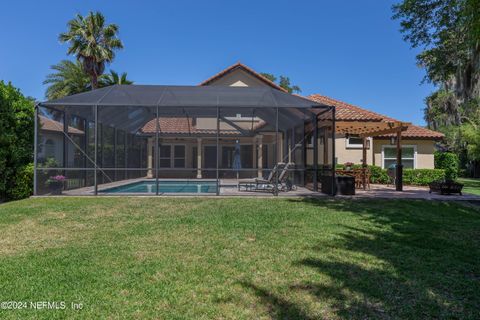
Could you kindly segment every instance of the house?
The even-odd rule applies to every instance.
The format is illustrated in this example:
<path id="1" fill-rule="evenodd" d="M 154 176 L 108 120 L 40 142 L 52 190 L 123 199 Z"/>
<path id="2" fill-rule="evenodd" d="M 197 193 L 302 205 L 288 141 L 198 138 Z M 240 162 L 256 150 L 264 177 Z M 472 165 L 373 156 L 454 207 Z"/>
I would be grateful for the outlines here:
<path id="1" fill-rule="evenodd" d="M 422 169 L 434 169 L 434 153 L 436 149 L 435 144 L 443 138 L 444 134 L 415 125 L 409 125 L 406 131 L 402 132 L 402 162 L 405 168 Z M 202 85 L 258 86 L 270 86 L 280 90 L 284 90 L 252 69 L 240 63 L 236 63 L 199 84 Z M 336 110 L 336 121 L 375 123 L 385 121 L 399 121 L 392 118 L 328 97 L 318 94 L 313 94 L 306 97 L 314 101 L 335 106 Z M 390 134 L 367 138 L 367 164 L 379 166 L 385 168 L 396 162 L 396 147 L 392 139 L 396 135 Z M 362 163 L 362 149 L 363 143 L 361 138 L 355 135 L 346 135 L 337 131 L 335 145 L 336 163 L 341 164 L 349 162 L 357 164 Z"/>
<path id="2" fill-rule="evenodd" d="M 420 169 L 434 169 L 434 153 L 436 149 L 435 145 L 439 140 L 443 139 L 444 134 L 414 125 L 409 125 L 407 129 L 402 132 L 402 162 L 405 168 Z M 392 118 L 328 97 L 318 94 L 313 94 L 307 97 L 314 101 L 329 104 L 335 106 L 336 110 L 336 121 L 374 123 L 385 121 L 399 121 Z M 395 137 L 394 133 L 367 138 L 367 164 L 379 166 L 383 168 L 387 168 L 396 162 L 396 146 L 393 140 Z M 336 163 L 341 164 L 349 162 L 357 164 L 362 163 L 362 150 L 363 142 L 361 138 L 355 135 L 343 134 L 337 131 L 335 145 Z"/>
<path id="3" fill-rule="evenodd" d="M 319 95 L 305 97 L 291 94 L 252 69 L 240 63 L 236 63 L 195 86 L 133 85 L 116 85 L 41 103 L 36 107 L 39 126 L 36 147 L 36 171 L 36 194 L 52 172 L 63 171 L 71 187 L 90 188 L 88 192 L 128 192 L 132 190 L 142 190 L 147 193 L 181 193 L 191 189 L 191 183 L 196 184 L 195 190 L 205 190 L 203 183 L 215 182 L 215 186 L 207 189 L 220 194 L 237 185 L 238 178 L 264 177 L 274 172 L 277 165 L 289 163 L 285 183 L 314 191 L 321 190 L 333 195 L 334 168 L 336 163 L 350 162 L 359 163 L 365 158 L 367 163 L 387 167 L 396 161 L 397 150 L 393 145 L 389 135 L 402 136 L 403 162 L 407 168 L 433 168 L 433 154 L 436 142 L 443 135 Z M 46 168 L 48 154 L 59 164 L 54 168 Z M 56 135 L 55 148 L 45 148 L 52 134 Z M 115 191 L 106 191 L 113 184 L 117 185 Z M 173 186 L 161 191 L 161 185 Z"/>

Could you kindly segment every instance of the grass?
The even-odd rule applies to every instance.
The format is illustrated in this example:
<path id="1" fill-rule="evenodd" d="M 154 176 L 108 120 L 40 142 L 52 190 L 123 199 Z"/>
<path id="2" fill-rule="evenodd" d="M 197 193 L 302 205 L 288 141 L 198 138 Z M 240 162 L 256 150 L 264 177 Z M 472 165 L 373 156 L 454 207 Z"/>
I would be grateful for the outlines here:
<path id="1" fill-rule="evenodd" d="M 0 318 L 43 319 L 77 318 L 236 319 L 338 319 L 342 318 L 413 319 L 438 318 L 479 319 L 480 312 L 480 209 L 452 203 L 417 201 L 346 201 L 282 199 L 193 199 L 125 198 L 67 198 L 31 199 L 0 205 L 0 301 L 66 301 L 67 307 L 63 310 L 42 309 L 0 310 Z M 71 302 L 83 304 L 82 310 L 71 310 Z"/>
<path id="2" fill-rule="evenodd" d="M 458 181 L 464 184 L 463 192 L 469 193 L 477 195 L 480 195 L 480 179 L 466 178 L 459 178 Z"/>

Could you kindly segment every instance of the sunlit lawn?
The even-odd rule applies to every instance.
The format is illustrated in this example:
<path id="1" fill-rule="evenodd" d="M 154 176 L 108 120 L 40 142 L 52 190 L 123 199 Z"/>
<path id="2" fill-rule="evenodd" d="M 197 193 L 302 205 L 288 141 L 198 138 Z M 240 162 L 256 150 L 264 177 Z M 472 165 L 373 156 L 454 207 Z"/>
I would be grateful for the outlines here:
<path id="1" fill-rule="evenodd" d="M 466 178 L 459 178 L 458 181 L 464 184 L 463 192 L 479 195 L 480 195 L 480 179 Z"/>
<path id="2" fill-rule="evenodd" d="M 420 319 L 433 318 L 480 319 L 480 211 L 476 208 L 450 203 L 418 201 L 323 201 L 284 199 L 244 199 L 80 198 L 32 199 L 0 205 L 0 301 L 66 301 L 66 310 L 0 310 L 0 318 L 37 318 L 50 319 L 70 317 L 96 319 L 110 318 L 203 319 L 334 319 L 341 318 Z M 72 302 L 82 304 L 83 308 L 76 311 L 69 308 Z"/>

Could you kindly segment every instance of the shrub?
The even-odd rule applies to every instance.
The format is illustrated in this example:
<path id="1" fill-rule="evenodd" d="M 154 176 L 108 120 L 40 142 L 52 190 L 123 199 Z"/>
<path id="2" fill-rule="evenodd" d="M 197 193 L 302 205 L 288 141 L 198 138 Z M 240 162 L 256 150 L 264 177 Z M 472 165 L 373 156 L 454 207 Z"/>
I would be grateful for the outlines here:
<path id="1" fill-rule="evenodd" d="M 21 92 L 10 84 L 0 81 L 0 201 L 7 200 L 11 200 L 14 193 L 16 200 L 22 192 L 17 192 L 17 179 L 22 179 L 25 168 L 33 160 L 34 116 L 34 105 L 32 100 L 23 96 Z"/>
<path id="2" fill-rule="evenodd" d="M 436 169 L 441 169 L 445 170 L 445 180 L 455 180 L 458 178 L 459 168 L 459 159 L 457 155 L 453 153 L 449 152 L 436 152 L 434 159 Z"/>
<path id="3" fill-rule="evenodd" d="M 442 169 L 403 169 L 403 180 L 404 184 L 409 185 L 427 185 L 434 181 L 441 180 L 445 180 L 445 171 Z"/>
<path id="4" fill-rule="evenodd" d="M 370 179 L 372 183 L 383 184 L 384 184 L 388 183 L 389 179 L 387 172 L 387 170 L 377 166 L 369 166 L 369 167 L 371 174 L 371 179 Z"/>
<path id="5" fill-rule="evenodd" d="M 33 164 L 28 164 L 17 171 L 15 176 L 13 185 L 11 189 L 7 191 L 7 195 L 9 199 L 16 200 L 25 198 L 31 196 L 33 192 L 33 181 L 34 169 Z"/>
<path id="6" fill-rule="evenodd" d="M 445 170 L 441 169 L 403 169 L 403 183 L 407 185 L 421 185 L 425 186 L 434 181 L 439 180 L 445 180 Z M 380 184 L 386 184 L 390 181 L 387 173 L 387 169 L 383 169 L 378 166 L 368 166 L 371 173 L 371 177 L 370 179 L 371 183 Z M 352 167 L 355 169 L 362 168 L 362 165 L 357 164 Z M 343 169 L 343 165 L 341 168 Z"/>

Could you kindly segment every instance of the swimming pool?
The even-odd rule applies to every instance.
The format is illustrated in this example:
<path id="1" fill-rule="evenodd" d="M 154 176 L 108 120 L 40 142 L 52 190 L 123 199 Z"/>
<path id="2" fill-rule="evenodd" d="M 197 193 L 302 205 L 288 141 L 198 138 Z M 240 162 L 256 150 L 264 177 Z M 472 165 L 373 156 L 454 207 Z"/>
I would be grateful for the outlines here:
<path id="1" fill-rule="evenodd" d="M 159 180 L 159 194 L 166 193 L 217 193 L 217 186 L 216 181 L 206 181 L 184 180 Z M 139 181 L 132 183 L 101 190 L 98 192 L 105 193 L 156 193 L 156 181 Z"/>

